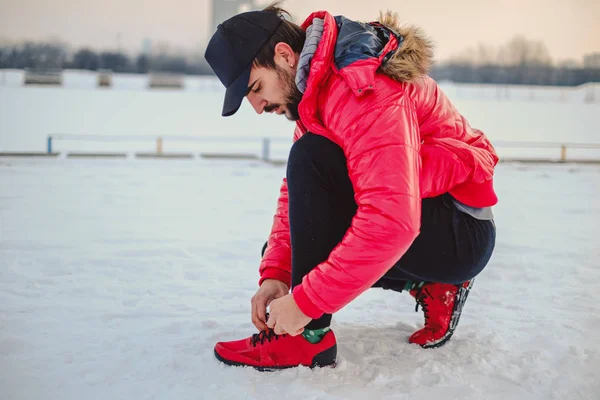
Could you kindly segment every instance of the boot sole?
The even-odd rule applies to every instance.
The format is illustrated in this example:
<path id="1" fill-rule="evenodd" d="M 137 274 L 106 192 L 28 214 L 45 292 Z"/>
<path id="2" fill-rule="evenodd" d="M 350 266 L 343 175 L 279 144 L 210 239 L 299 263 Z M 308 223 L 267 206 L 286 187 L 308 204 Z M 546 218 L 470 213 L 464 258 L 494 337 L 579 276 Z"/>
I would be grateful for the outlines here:
<path id="1" fill-rule="evenodd" d="M 311 369 L 318 367 L 329 367 L 336 368 L 337 344 L 328 349 L 318 354 L 314 357 L 310 366 L 307 366 Z M 220 361 L 229 366 L 242 367 L 251 367 L 261 372 L 269 372 L 299 367 L 304 365 L 276 366 L 256 366 L 228 360 L 220 356 L 216 350 L 214 350 L 215 357 Z"/>
<path id="2" fill-rule="evenodd" d="M 450 326 L 447 332 L 443 337 L 436 341 L 427 343 L 419 346 L 425 349 L 439 348 L 449 341 L 453 335 L 454 331 L 457 326 L 459 321 L 462 314 L 462 310 L 472 287 L 474 282 L 474 277 L 469 283 L 468 288 L 459 288 L 459 300 L 454 304 L 453 311 L 453 316 L 450 322 Z"/>

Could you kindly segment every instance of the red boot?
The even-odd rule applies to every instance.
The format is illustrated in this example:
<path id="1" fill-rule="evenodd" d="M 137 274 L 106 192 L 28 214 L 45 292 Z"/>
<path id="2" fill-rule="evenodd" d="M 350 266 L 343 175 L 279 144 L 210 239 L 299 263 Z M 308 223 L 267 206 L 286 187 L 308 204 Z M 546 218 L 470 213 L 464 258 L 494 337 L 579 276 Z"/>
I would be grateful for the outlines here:
<path id="1" fill-rule="evenodd" d="M 300 366 L 314 367 L 335 366 L 337 351 L 336 338 L 332 331 L 328 331 L 319 343 L 312 344 L 301 335 L 294 336 L 286 335 L 277 335 L 271 330 L 266 330 L 242 340 L 217 343 L 214 350 L 216 358 L 228 365 L 235 366 L 251 366 L 260 371 L 264 371 L 289 368 Z"/>
<path id="2" fill-rule="evenodd" d="M 419 289 L 411 290 L 410 294 L 416 298 L 417 303 L 416 310 L 420 304 L 424 312 L 425 322 L 424 327 L 410 336 L 409 341 L 411 343 L 417 344 L 424 348 L 432 348 L 441 346 L 450 340 L 457 325 L 464 305 L 474 280 L 473 279 L 458 285 L 438 283 L 427 283 Z"/>

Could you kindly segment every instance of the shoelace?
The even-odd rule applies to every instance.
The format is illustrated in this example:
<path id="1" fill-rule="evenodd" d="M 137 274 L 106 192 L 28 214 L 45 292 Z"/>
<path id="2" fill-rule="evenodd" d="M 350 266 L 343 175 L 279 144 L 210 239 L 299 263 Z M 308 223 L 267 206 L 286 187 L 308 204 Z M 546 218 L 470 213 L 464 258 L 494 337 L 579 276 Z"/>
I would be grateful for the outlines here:
<path id="1" fill-rule="evenodd" d="M 424 301 L 428 297 L 433 297 L 427 289 L 428 288 L 420 288 L 417 293 L 415 297 L 416 301 L 415 312 L 418 312 L 418 308 L 420 305 L 424 313 L 425 318 L 426 322 L 429 316 L 428 304 Z M 424 293 L 422 292 L 426 292 L 426 294 Z"/>
<path id="2" fill-rule="evenodd" d="M 424 329 L 432 330 L 433 328 L 429 326 L 428 322 L 429 320 L 429 312 L 428 305 L 425 300 L 428 297 L 432 298 L 433 297 L 430 293 L 426 288 L 420 288 L 416 296 L 416 301 L 415 312 L 417 312 L 420 305 L 424 313 L 424 317 L 425 321 L 424 325 Z M 425 293 L 422 292 L 427 292 Z"/>
<path id="3" fill-rule="evenodd" d="M 284 335 L 279 335 L 275 334 L 273 330 L 269 329 L 265 330 L 263 330 L 257 334 L 253 334 L 251 340 L 251 342 L 252 346 L 256 347 L 256 343 L 260 342 L 260 344 L 264 344 L 265 339 L 266 340 L 270 343 L 273 338 L 277 341 L 280 336 L 286 336 Z"/>

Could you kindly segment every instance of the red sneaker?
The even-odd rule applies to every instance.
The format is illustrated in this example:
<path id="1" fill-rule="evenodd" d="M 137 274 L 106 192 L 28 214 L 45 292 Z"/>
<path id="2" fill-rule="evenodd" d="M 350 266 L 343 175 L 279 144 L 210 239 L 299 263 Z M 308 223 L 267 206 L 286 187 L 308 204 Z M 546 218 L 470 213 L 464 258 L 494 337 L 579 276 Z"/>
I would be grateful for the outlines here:
<path id="1" fill-rule="evenodd" d="M 286 335 L 277 335 L 271 330 L 266 330 L 245 339 L 234 341 L 217 343 L 214 349 L 216 358 L 228 365 L 235 366 L 250 366 L 260 371 L 265 371 L 289 368 L 300 366 L 314 367 L 335 366 L 337 351 L 336 338 L 331 330 L 327 332 L 320 342 L 313 344 L 308 341 L 301 335 L 294 336 Z"/>
<path id="2" fill-rule="evenodd" d="M 423 310 L 425 319 L 424 327 L 410 336 L 409 341 L 411 343 L 417 344 L 424 348 L 432 348 L 441 346 L 450 340 L 459 321 L 464 303 L 465 303 L 474 280 L 473 279 L 458 285 L 438 283 L 427 283 L 419 289 L 411 290 L 410 294 L 417 299 L 416 312 L 420 304 Z"/>

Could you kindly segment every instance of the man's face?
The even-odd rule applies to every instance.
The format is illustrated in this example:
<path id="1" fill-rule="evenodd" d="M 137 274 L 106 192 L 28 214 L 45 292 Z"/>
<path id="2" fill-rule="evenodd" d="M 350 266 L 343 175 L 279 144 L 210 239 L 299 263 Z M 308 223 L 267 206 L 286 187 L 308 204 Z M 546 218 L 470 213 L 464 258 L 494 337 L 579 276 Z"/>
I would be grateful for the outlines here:
<path id="1" fill-rule="evenodd" d="M 282 67 L 276 64 L 276 69 L 253 66 L 251 71 L 248 89 L 247 98 L 257 113 L 262 114 L 263 112 L 276 113 L 279 115 L 285 114 L 286 118 L 291 121 L 295 121 L 299 119 L 298 106 L 302 98 L 302 94 L 298 89 L 295 83 L 295 68 Z"/>

